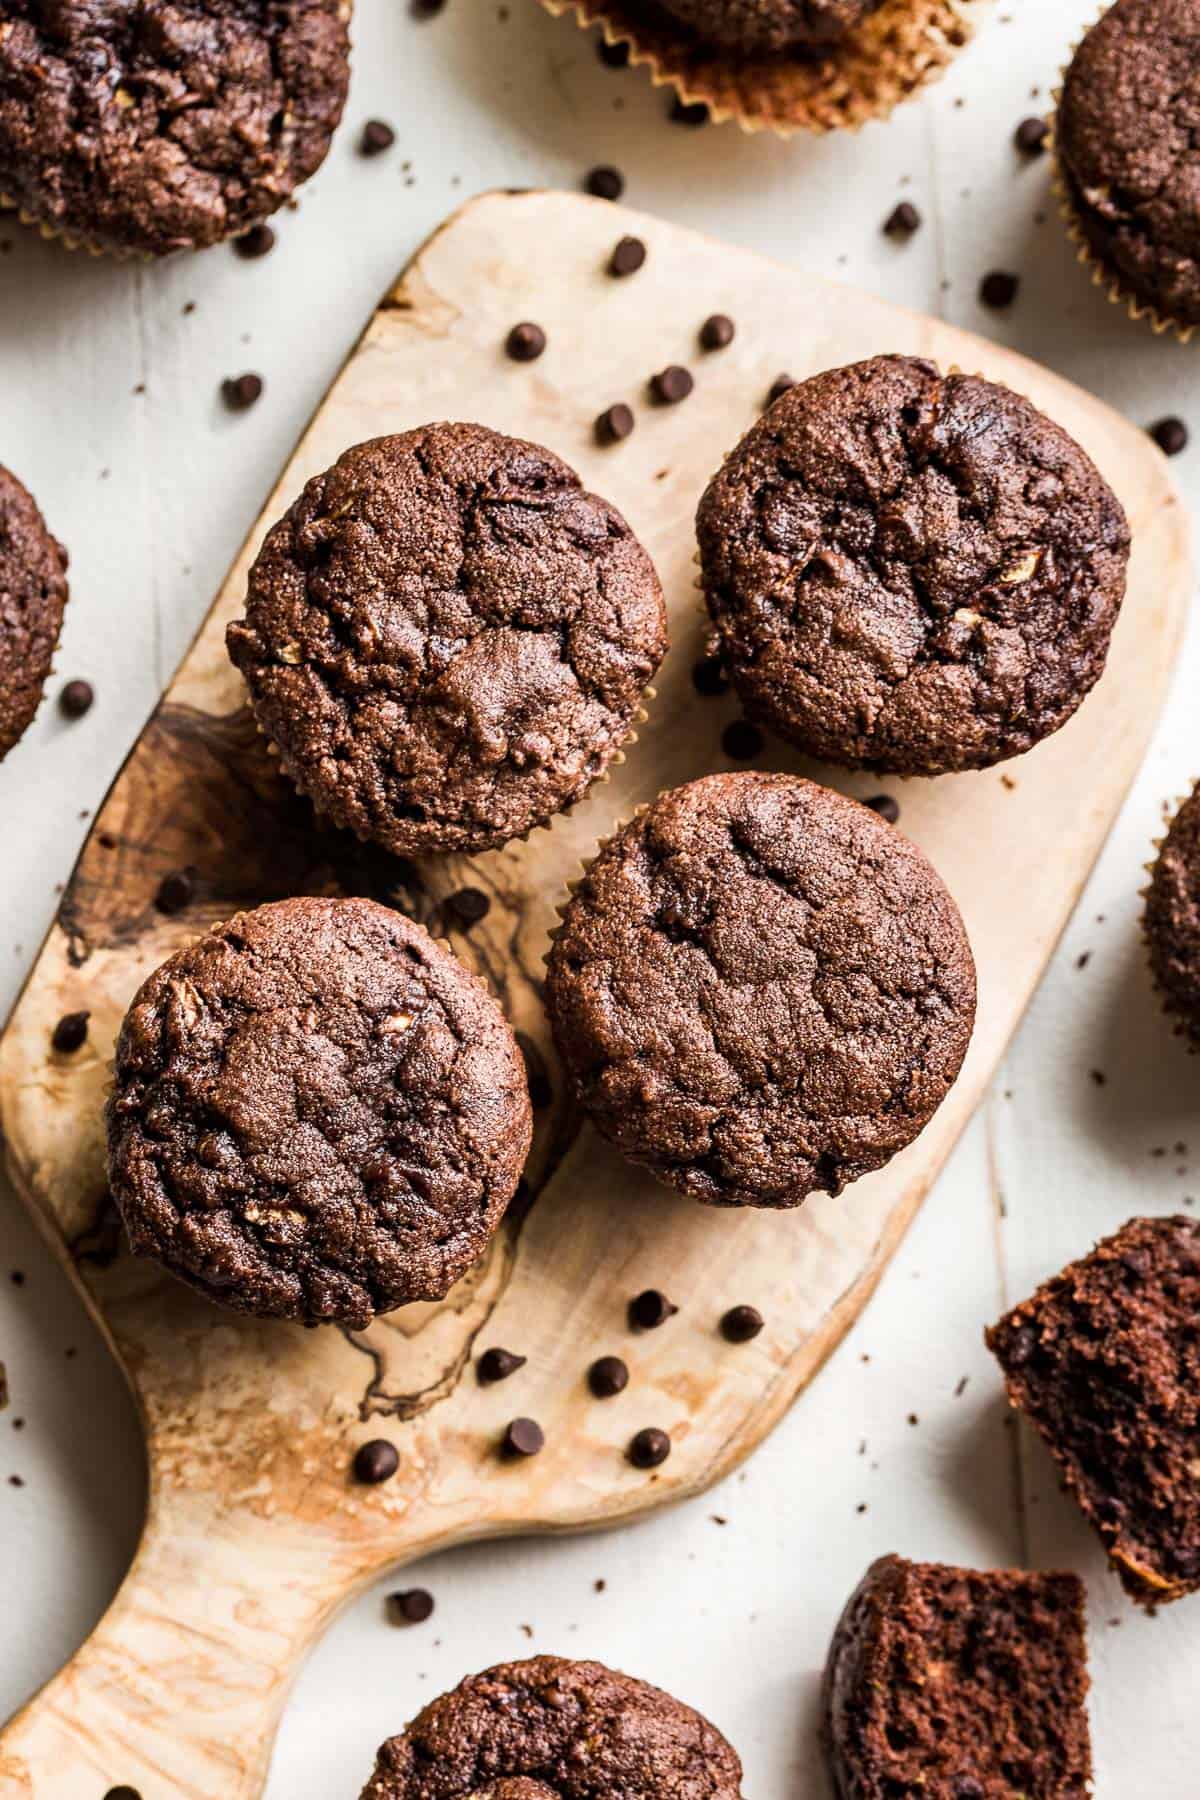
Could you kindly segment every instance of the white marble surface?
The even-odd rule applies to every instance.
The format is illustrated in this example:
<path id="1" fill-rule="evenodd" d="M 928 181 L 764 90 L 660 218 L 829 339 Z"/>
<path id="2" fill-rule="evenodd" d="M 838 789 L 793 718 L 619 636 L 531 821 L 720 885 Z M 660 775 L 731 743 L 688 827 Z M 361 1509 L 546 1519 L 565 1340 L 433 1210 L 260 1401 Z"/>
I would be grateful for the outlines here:
<path id="1" fill-rule="evenodd" d="M 1086 283 L 1052 215 L 1046 162 L 1023 163 L 1010 147 L 1018 119 L 1043 106 L 1066 48 L 1095 11 L 1095 0 L 1001 6 L 940 88 L 861 137 L 787 143 L 675 127 L 641 74 L 605 70 L 585 37 L 524 1 L 453 0 L 434 22 L 414 23 L 402 0 L 359 0 L 355 79 L 343 133 L 265 262 L 245 264 L 226 249 L 161 268 L 123 269 L 49 248 L 13 227 L 0 262 L 0 457 L 23 474 L 72 552 L 72 597 L 58 674 L 93 679 L 99 700 L 83 723 L 65 725 L 51 704 L 0 770 L 0 1013 L 15 999 L 94 808 L 186 644 L 270 482 L 381 290 L 423 236 L 464 196 L 491 185 L 575 184 L 593 162 L 619 164 L 631 203 L 947 316 L 1043 359 L 1141 422 L 1178 411 L 1200 428 L 1198 353 L 1132 327 Z M 984 1321 L 1134 1211 L 1167 1211 L 1200 1196 L 1199 1075 L 1159 1020 L 1139 952 L 1137 887 L 1164 803 L 1200 772 L 1200 644 L 1193 633 L 1150 757 L 1003 1073 L 860 1324 L 772 1440 L 722 1491 L 644 1526 L 600 1539 L 484 1546 L 444 1556 L 410 1573 L 438 1597 L 431 1623 L 403 1631 L 386 1622 L 383 1583 L 339 1620 L 305 1670 L 285 1719 L 269 1790 L 270 1800 L 354 1800 L 378 1740 L 466 1672 L 537 1648 L 597 1656 L 661 1683 L 709 1712 L 739 1746 L 757 1800 L 825 1795 L 813 1734 L 817 1671 L 840 1603 L 870 1557 L 887 1550 L 976 1563 L 1069 1563 L 1089 1580 L 1099 1796 L 1186 1800 L 1197 1792 L 1200 1598 L 1149 1621 L 1129 1607 L 1035 1446 L 1004 1428 L 999 1379 L 979 1340 Z M 134 1546 L 143 1485 L 139 1436 L 128 1399 L 72 1292 L 9 1194 L 0 1190 L 0 1349 L 12 1395 L 0 1422 L 0 1717 L 21 1703 L 71 1652 L 103 1609 Z M 266 396 L 252 413 L 232 419 L 218 404 L 219 378 L 250 367 L 265 374 Z M 1019 271 L 1023 287 L 1010 314 L 990 316 L 975 300 L 979 277 L 993 266 Z M 904 248 L 881 237 L 879 222 L 902 196 L 920 206 L 925 228 Z M 354 153 L 359 127 L 372 115 L 395 123 L 396 149 L 371 163 Z M 1200 448 L 1174 464 L 1191 500 L 1200 499 Z"/>

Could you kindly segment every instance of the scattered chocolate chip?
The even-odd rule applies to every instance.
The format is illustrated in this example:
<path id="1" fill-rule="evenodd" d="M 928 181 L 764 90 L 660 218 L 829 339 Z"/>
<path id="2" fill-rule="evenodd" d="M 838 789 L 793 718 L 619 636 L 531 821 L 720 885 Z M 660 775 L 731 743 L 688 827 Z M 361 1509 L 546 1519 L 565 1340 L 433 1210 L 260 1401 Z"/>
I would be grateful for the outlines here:
<path id="1" fill-rule="evenodd" d="M 735 720 L 726 727 L 722 735 L 722 747 L 726 756 L 737 761 L 748 761 L 760 754 L 764 744 L 762 734 L 756 726 L 745 720 Z"/>
<path id="2" fill-rule="evenodd" d="M 194 877 L 188 869 L 168 873 L 160 882 L 155 898 L 155 907 L 167 916 L 180 912 L 189 905 L 194 896 Z"/>
<path id="3" fill-rule="evenodd" d="M 477 1378 L 480 1383 L 486 1385 L 496 1383 L 506 1379 L 526 1364 L 528 1358 L 501 1347 L 492 1347 L 482 1353 L 477 1362 Z"/>
<path id="4" fill-rule="evenodd" d="M 1032 1327 L 1023 1324 L 1015 1329 L 1007 1350 L 1007 1360 L 1011 1367 L 1022 1367 L 1030 1361 L 1036 1348 L 1036 1335 Z"/>
<path id="5" fill-rule="evenodd" d="M 237 254 L 247 260 L 258 259 L 268 254 L 274 247 L 277 240 L 275 231 L 265 223 L 258 223 L 234 240 L 234 248 Z"/>
<path id="6" fill-rule="evenodd" d="M 67 1014 L 60 1018 L 55 1026 L 51 1035 L 52 1048 L 57 1052 L 63 1054 L 71 1054 L 79 1050 L 87 1039 L 90 1013 L 84 1010 Z"/>
<path id="7" fill-rule="evenodd" d="M 11 1474 L 8 1479 L 9 1485 L 15 1488 L 22 1488 L 25 1484 L 23 1477 L 17 1474 Z"/>
<path id="8" fill-rule="evenodd" d="M 95 701 L 94 689 L 90 683 L 81 679 L 73 679 L 65 684 L 59 695 L 59 707 L 64 716 L 72 720 L 80 719 L 89 711 Z"/>
<path id="9" fill-rule="evenodd" d="M 491 903 L 489 896 L 478 888 L 467 887 L 456 891 L 447 897 L 444 904 L 447 909 L 461 925 L 468 926 L 479 922 L 489 914 Z"/>
<path id="10" fill-rule="evenodd" d="M 594 428 L 597 441 L 603 444 L 611 444 L 624 440 L 634 431 L 635 421 L 632 409 L 626 403 L 615 403 L 597 417 Z"/>
<path id="11" fill-rule="evenodd" d="M 630 46 L 625 42 L 610 43 L 601 38 L 597 43 L 597 54 L 600 61 L 607 67 L 614 69 L 626 68 L 629 64 Z"/>
<path id="12" fill-rule="evenodd" d="M 729 1309 L 721 1318 L 721 1331 L 726 1340 L 732 1344 L 743 1344 L 756 1338 L 764 1328 L 764 1320 L 757 1308 L 747 1304 L 739 1304 Z"/>
<path id="13" fill-rule="evenodd" d="M 1042 154 L 1046 147 L 1050 127 L 1044 119 L 1036 117 L 1028 117 L 1020 122 L 1014 134 L 1014 145 L 1021 154 L 1032 157 Z"/>
<path id="14" fill-rule="evenodd" d="M 227 408 L 236 411 L 245 410 L 255 404 L 262 394 L 264 389 L 263 378 L 256 374 L 247 372 L 237 377 L 226 378 L 221 385 L 221 394 Z"/>
<path id="15" fill-rule="evenodd" d="M 422 20 L 428 20 L 438 15 L 444 8 L 446 0 L 410 0 L 410 10 L 413 17 Z"/>
<path id="16" fill-rule="evenodd" d="M 769 388 L 765 402 L 768 407 L 797 385 L 796 379 L 789 374 L 785 372 L 779 374 Z"/>
<path id="17" fill-rule="evenodd" d="M 650 379 L 649 388 L 653 399 L 660 404 L 676 404 L 690 395 L 694 387 L 694 380 L 689 370 L 679 365 L 669 365 Z"/>
<path id="18" fill-rule="evenodd" d="M 708 317 L 703 323 L 699 332 L 699 341 L 703 350 L 712 351 L 725 348 L 733 342 L 736 332 L 736 328 L 732 319 L 723 314 L 715 314 Z"/>
<path id="19" fill-rule="evenodd" d="M 637 1295 L 630 1303 L 628 1311 L 631 1324 L 643 1330 L 657 1329 L 678 1312 L 678 1307 L 670 1301 L 664 1293 L 655 1289 L 648 1289 Z"/>
<path id="20" fill-rule="evenodd" d="M 1161 419 L 1149 428 L 1149 434 L 1166 456 L 1174 456 L 1180 454 L 1188 446 L 1189 436 L 1187 426 L 1179 417 L 1168 416 Z"/>
<path id="21" fill-rule="evenodd" d="M 405 1624 L 422 1624 L 431 1617 L 435 1609 L 434 1597 L 425 1589 L 414 1588 L 397 1591 L 388 1596 L 388 1602 L 395 1616 Z"/>
<path id="22" fill-rule="evenodd" d="M 545 1442 L 544 1432 L 537 1422 L 528 1418 L 517 1418 L 510 1423 L 504 1436 L 504 1449 L 510 1455 L 525 1458 L 535 1456 L 543 1449 Z"/>
<path id="23" fill-rule="evenodd" d="M 629 1381 L 629 1369 L 620 1357 L 609 1355 L 597 1359 L 588 1370 L 588 1384 L 593 1395 L 599 1399 L 611 1398 L 624 1391 Z"/>
<path id="24" fill-rule="evenodd" d="M 394 1444 L 387 1440 L 377 1439 L 366 1442 L 360 1446 L 354 1457 L 353 1468 L 354 1476 L 360 1483 L 374 1485 L 387 1481 L 395 1475 L 399 1467 L 399 1456 Z"/>
<path id="25" fill-rule="evenodd" d="M 600 165 L 589 171 L 585 178 L 584 186 L 586 192 L 595 197 L 614 202 L 620 200 L 625 188 L 625 180 L 620 171 L 610 165 Z"/>
<path id="26" fill-rule="evenodd" d="M 892 211 L 885 220 L 882 228 L 884 233 L 893 239 L 906 240 L 920 229 L 922 222 L 921 214 L 911 202 L 901 201 Z"/>
<path id="27" fill-rule="evenodd" d="M 615 277 L 625 277 L 639 270 L 645 264 L 647 253 L 644 241 L 632 236 L 625 236 L 618 241 L 613 250 L 608 265 L 608 272 Z"/>
<path id="28" fill-rule="evenodd" d="M 693 684 L 698 692 L 705 697 L 719 697 L 728 691 L 730 683 L 720 658 L 716 656 L 707 656 L 697 661 L 693 666 L 692 675 Z"/>
<path id="29" fill-rule="evenodd" d="M 536 323 L 525 321 L 515 325 L 509 333 L 506 342 L 506 351 L 511 359 L 520 362 L 532 362 L 541 356 L 546 348 L 547 340 L 544 330 Z"/>
<path id="30" fill-rule="evenodd" d="M 1005 309 L 1013 303 L 1019 290 L 1019 277 L 1012 273 L 1001 271 L 992 271 L 985 275 L 980 284 L 979 295 L 982 304 L 992 309 Z"/>
<path id="31" fill-rule="evenodd" d="M 645 1428 L 637 1433 L 632 1440 L 627 1451 L 628 1460 L 636 1468 L 648 1470 L 658 1467 L 666 1461 L 671 1452 L 671 1441 L 667 1433 L 657 1428 Z"/>
<path id="32" fill-rule="evenodd" d="M 889 824 L 896 824 L 900 817 L 900 806 L 893 796 L 881 793 L 867 798 L 862 802 L 865 806 L 876 813 Z"/>
<path id="33" fill-rule="evenodd" d="M 10 1279 L 13 1285 L 19 1287 L 23 1286 L 26 1278 L 24 1272 L 19 1269 L 14 1269 L 10 1271 Z"/>
<path id="34" fill-rule="evenodd" d="M 387 122 L 377 119 L 370 119 L 364 125 L 359 144 L 360 154 L 367 157 L 375 156 L 385 152 L 393 146 L 395 141 L 395 131 Z"/>
<path id="35" fill-rule="evenodd" d="M 686 103 L 676 94 L 668 111 L 668 119 L 674 123 L 695 128 L 706 125 L 709 121 L 709 109 L 705 102 Z"/>
<path id="36" fill-rule="evenodd" d="M 963 1776 L 956 1779 L 953 1792 L 955 1800 L 984 1800 L 984 1788 L 978 1780 L 971 1776 Z"/>
<path id="37" fill-rule="evenodd" d="M 109 1789 L 102 1800 L 141 1800 L 141 1795 L 137 1790 L 127 1785 L 122 1785 Z"/>

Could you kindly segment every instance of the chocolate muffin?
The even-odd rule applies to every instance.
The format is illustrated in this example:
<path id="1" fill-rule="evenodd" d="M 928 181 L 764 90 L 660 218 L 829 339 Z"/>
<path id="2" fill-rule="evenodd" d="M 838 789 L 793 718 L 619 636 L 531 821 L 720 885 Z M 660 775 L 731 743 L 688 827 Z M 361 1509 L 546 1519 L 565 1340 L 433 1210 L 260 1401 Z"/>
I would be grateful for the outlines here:
<path id="1" fill-rule="evenodd" d="M 0 26 L 0 190 L 6 201 L 56 234 L 111 250 L 152 255 L 209 245 L 244 230 L 281 207 L 324 160 L 348 90 L 348 0 L 289 0 L 284 6 L 259 0 L 112 0 L 112 4 L 52 4 L 50 0 L 11 0 Z"/>
<path id="2" fill-rule="evenodd" d="M 1090 1791 L 1091 1755 L 1085 1700 L 1087 1687 L 1083 1584 L 1071 1573 L 976 1572 L 887 1556 L 874 1563 L 847 1605 L 833 1637 L 825 1677 L 824 1736 L 838 1800 L 1085 1800 Z"/>
<path id="3" fill-rule="evenodd" d="M 1200 1223 L 1185 1216 L 1135 1219 L 1045 1285 L 986 1332 L 986 1341 L 1003 1368 L 1010 1402 L 1027 1415 L 1045 1440 L 1069 1491 L 1098 1535 L 1121 1582 L 1134 1599 L 1151 1608 L 1200 1589 L 1200 1339 Z"/>
<path id="4" fill-rule="evenodd" d="M 506 1664 L 472 1677 L 425 1708 L 403 1733 L 381 1747 L 374 1774 L 360 1800 L 653 1800 L 740 1800 L 742 1771 L 738 1757 L 718 1731 L 699 1714 L 658 1689 L 596 1663 L 542 1656 L 523 1662 Z"/>
<path id="5" fill-rule="evenodd" d="M 907 356 L 884 356 L 804 380 L 784 393 L 734 449 L 700 501 L 698 526 L 704 589 L 730 674 L 748 714 L 815 756 L 846 767 L 925 775 L 983 767 L 1023 752 L 1066 722 L 1102 672 L 1124 589 L 1130 535 L 1122 508 L 1082 449 L 1024 398 L 975 376 L 941 374 L 932 363 Z"/>
<path id="6" fill-rule="evenodd" d="M 68 559 L 65 549 L 52 537 L 33 498 L 13 474 L 0 465 L 0 761 L 17 742 L 35 716 L 51 666 L 68 595 L 66 572 Z"/>
<path id="7" fill-rule="evenodd" d="M 295 784 L 338 824 L 397 853 L 482 850 L 522 835 L 576 801 L 616 755 L 666 649 L 665 608 L 653 565 L 624 520 L 551 452 L 476 425 L 444 423 L 358 445 L 312 481 L 267 539 L 250 572 L 246 617 L 228 627 L 229 654 L 248 682 L 255 714 Z"/>
<path id="8" fill-rule="evenodd" d="M 522 1059 L 513 1034 L 485 986 L 418 925 L 371 900 L 301 898 L 274 903 L 236 917 L 173 956 L 142 985 L 120 1031 L 108 1118 L 109 1180 L 135 1253 L 151 1256 L 215 1301 L 257 1315 L 359 1326 L 406 1301 L 440 1299 L 485 1249 L 515 1189 L 531 1138 L 531 1111 Z"/>
<path id="9" fill-rule="evenodd" d="M 1192 1049 L 1200 1048 L 1200 783 L 1175 815 L 1154 865 L 1146 898 L 1144 926 L 1153 974 L 1168 1009 Z"/>
<path id="10" fill-rule="evenodd" d="M 778 773 L 715 774 L 662 795 L 603 847 L 567 906 L 548 961 L 546 1002 L 559 1051 L 584 1110 L 602 1134 L 667 1184 L 710 1204 L 797 1207 L 813 1189 L 833 1192 L 884 1163 L 919 1134 L 949 1091 L 968 1047 L 975 1011 L 975 970 L 961 918 L 943 883 L 918 849 L 866 807 L 804 780 Z"/>
<path id="11" fill-rule="evenodd" d="M 704 40 L 749 55 L 834 45 L 880 6 L 882 0 L 662 0 L 667 11 L 693 29 Z"/>
<path id="12" fill-rule="evenodd" d="M 1117 0 L 1085 36 L 1066 71 L 1055 130 L 1058 163 L 1071 212 L 1099 265 L 1132 298 L 1164 318 L 1186 326 L 1200 324 L 1200 222 L 1195 197 L 1200 178 L 1200 15 L 1193 0 Z"/>

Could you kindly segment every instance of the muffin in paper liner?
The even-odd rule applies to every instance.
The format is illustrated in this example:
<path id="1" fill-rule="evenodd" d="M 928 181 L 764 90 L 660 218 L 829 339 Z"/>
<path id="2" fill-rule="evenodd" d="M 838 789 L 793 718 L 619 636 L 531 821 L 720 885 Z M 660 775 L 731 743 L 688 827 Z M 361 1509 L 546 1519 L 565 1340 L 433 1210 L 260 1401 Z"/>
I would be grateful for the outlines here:
<path id="1" fill-rule="evenodd" d="M 1112 9 L 1110 1 L 1102 6 L 1088 28 L 1072 45 L 1052 93 L 1053 109 L 1047 120 L 1049 131 L 1046 148 L 1051 157 L 1053 173 L 1052 187 L 1059 214 L 1069 239 L 1075 248 L 1077 262 L 1087 271 L 1093 286 L 1103 290 L 1109 303 L 1122 307 L 1131 321 L 1147 324 L 1157 337 L 1170 333 L 1182 344 L 1188 344 L 1198 329 L 1196 324 L 1177 320 L 1138 294 L 1123 274 L 1104 258 L 1089 236 L 1083 212 L 1077 203 L 1075 185 L 1064 163 L 1058 126 L 1058 117 L 1069 72 L 1077 54 L 1089 33 Z"/>
<path id="2" fill-rule="evenodd" d="M 1156 856 L 1144 865 L 1147 880 L 1139 895 L 1143 903 L 1140 927 L 1153 987 L 1175 1036 L 1182 1039 L 1190 1055 L 1200 1054 L 1200 1007 L 1189 1006 L 1186 996 L 1178 995 L 1163 977 L 1162 963 L 1166 958 L 1166 947 L 1161 941 L 1161 933 L 1172 926 L 1170 894 L 1160 892 L 1160 882 L 1165 882 L 1164 857 L 1173 834 L 1188 811 L 1200 811 L 1200 780 L 1198 776 L 1184 794 L 1177 796 L 1163 831 L 1151 841 Z M 1198 967 L 1197 986 L 1200 992 L 1200 971 Z"/>
<path id="3" fill-rule="evenodd" d="M 859 128 L 870 120 L 886 118 L 896 106 L 940 74 L 973 35 L 982 0 L 887 0 L 833 48 L 806 55 L 793 53 L 741 57 L 702 40 L 650 0 L 540 0 L 555 17 L 572 14 L 580 28 L 600 27 L 607 44 L 628 44 L 631 64 L 648 67 L 654 85 L 672 87 L 684 104 L 706 104 L 713 122 L 736 121 L 745 131 L 771 130 L 785 137 L 804 130 L 816 132 Z"/>

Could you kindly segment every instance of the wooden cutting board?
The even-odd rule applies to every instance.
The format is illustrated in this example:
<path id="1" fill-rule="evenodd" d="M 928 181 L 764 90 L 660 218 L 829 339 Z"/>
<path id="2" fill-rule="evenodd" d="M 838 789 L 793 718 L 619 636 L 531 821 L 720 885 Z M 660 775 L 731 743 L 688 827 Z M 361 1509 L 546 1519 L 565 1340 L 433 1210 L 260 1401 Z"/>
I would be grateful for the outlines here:
<path id="1" fill-rule="evenodd" d="M 0 1045 L 0 1111 L 11 1176 L 77 1280 L 131 1382 L 145 1422 L 151 1470 L 150 1512 L 136 1561 L 112 1608 L 78 1656 L 0 1735 L 1 1800 L 100 1800 L 110 1786 L 128 1783 L 146 1800 L 244 1800 L 261 1792 L 279 1714 L 299 1661 L 339 1605 L 388 1566 L 446 1544 L 503 1533 L 571 1531 L 631 1519 L 724 1477 L 776 1423 L 858 1314 L 998 1064 L 1138 767 L 1163 700 L 1191 589 L 1187 527 L 1158 452 L 1141 433 L 1090 397 L 1016 356 L 957 330 L 605 203 L 555 193 L 482 196 L 428 242 L 381 304 L 284 473 L 171 688 L 131 753 L 92 829 L 52 930 Z M 661 788 L 726 764 L 719 742 L 734 702 L 699 698 L 689 677 L 705 632 L 694 586 L 692 515 L 704 481 L 757 413 L 769 383 L 891 349 L 982 371 L 1025 392 L 1083 441 L 1124 501 L 1135 533 L 1130 587 L 1106 677 L 1066 730 L 1001 770 L 925 782 L 837 781 L 860 795 L 886 786 L 962 905 L 979 964 L 981 1008 L 973 1046 L 956 1090 L 922 1138 L 881 1173 L 788 1215 L 707 1210 L 657 1187 L 574 1121 L 563 1102 L 539 1001 L 543 950 L 565 883 L 616 819 Z M 114 1035 L 136 985 L 170 951 L 234 910 L 289 893 L 365 892 L 393 900 L 440 932 L 452 924 L 441 900 L 468 882 L 490 895 L 491 912 L 468 933 L 449 928 L 454 949 L 489 977 L 556 1095 L 540 1112 L 529 1191 L 486 1258 L 441 1305 L 410 1306 L 360 1332 L 259 1323 L 219 1311 L 123 1250 L 105 1194 L 101 1117 Z M 308 808 L 285 792 L 249 721 L 222 640 L 262 533 L 306 481 L 352 442 L 440 417 L 475 419 L 549 444 L 624 511 L 655 557 L 670 601 L 673 643 L 646 726 L 615 775 L 549 830 L 469 862 L 456 856 L 407 870 L 313 824 Z M 378 1435 L 397 1443 L 401 1473 L 380 1488 L 355 1487 L 348 1472 L 356 1445 Z M 696 392 L 675 408 L 643 405 L 646 376 L 674 360 L 694 367 Z M 668 1290 L 681 1312 L 657 1333 L 631 1334 L 626 1303 L 649 1284 Z M 583 1379 L 590 1361 L 612 1351 L 628 1359 L 633 1380 L 619 1399 L 594 1402 Z M 512 1416 L 535 1416 L 547 1432 L 543 1455 L 515 1466 L 496 1453 Z M 649 1475 L 624 1460 L 629 1437 L 648 1424 L 672 1434 L 671 1460 Z M 592 441 L 596 413 L 623 398 L 639 413 L 633 437 L 605 450 Z M 765 1332 L 735 1349 L 716 1330 L 724 1309 L 746 1300 L 766 1314 Z M 550 348 L 531 366 L 508 361 L 502 341 L 522 318 L 544 325 Z M 529 1358 L 506 1384 L 479 1387 L 472 1359 L 497 1343 Z M 614 240 L 630 231 L 649 245 L 646 267 L 620 282 L 603 272 Z M 50 1051 L 55 1020 L 82 1007 L 93 1014 L 88 1045 L 69 1058 Z M 735 317 L 739 335 L 726 352 L 699 354 L 696 327 L 715 309 Z M 172 917 L 153 904 L 164 874 L 195 870 L 195 902 Z M 771 742 L 757 766 L 804 766 Z"/>

